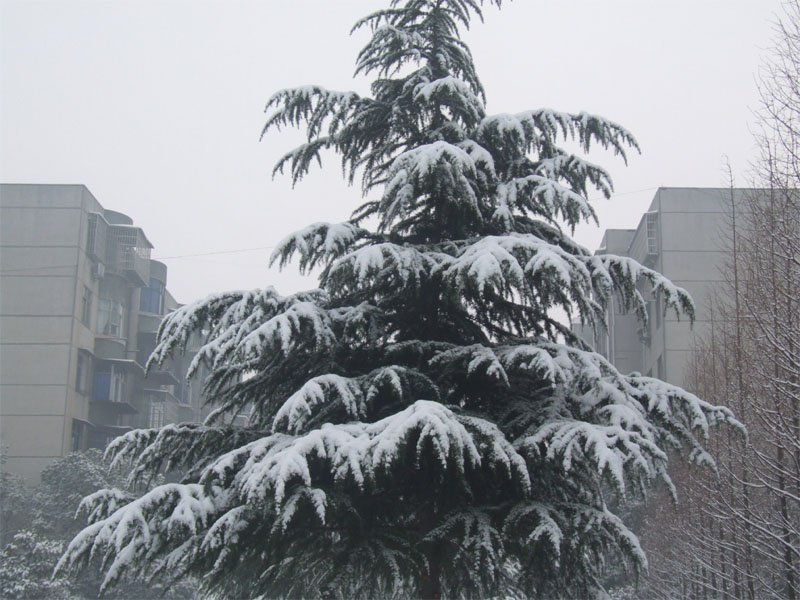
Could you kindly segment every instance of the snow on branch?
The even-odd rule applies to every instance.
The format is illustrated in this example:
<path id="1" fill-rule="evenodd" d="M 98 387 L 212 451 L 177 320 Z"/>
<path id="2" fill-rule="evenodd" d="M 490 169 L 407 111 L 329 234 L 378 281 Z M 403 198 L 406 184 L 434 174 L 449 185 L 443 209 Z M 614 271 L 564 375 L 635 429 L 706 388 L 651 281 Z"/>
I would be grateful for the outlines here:
<path id="1" fill-rule="evenodd" d="M 469 49 L 460 38 L 459 26 L 468 27 L 473 13 L 482 19 L 479 3 L 469 0 L 444 0 L 435 4 L 424 2 L 410 4 L 402 9 L 395 7 L 375 12 L 357 22 L 352 31 L 364 27 L 370 27 L 373 37 L 358 55 L 356 74 L 366 74 L 376 70 L 380 77 L 387 77 L 397 73 L 407 64 L 434 65 L 438 71 L 444 70 L 462 76 L 468 81 L 473 93 L 483 95 L 483 90 L 477 78 Z M 492 4 L 500 5 L 500 0 L 491 0 Z"/>
<path id="2" fill-rule="evenodd" d="M 328 374 L 315 377 L 306 382 L 303 387 L 287 399 L 276 413 L 273 422 L 273 431 L 286 431 L 295 433 L 304 429 L 307 421 L 317 406 L 331 402 L 331 396 L 335 396 L 337 403 L 344 407 L 349 417 L 356 420 L 366 415 L 365 399 L 358 381 L 332 374 Z"/>
<path id="3" fill-rule="evenodd" d="M 419 102 L 438 107 L 445 106 L 462 124 L 469 125 L 479 122 L 485 115 L 484 104 L 482 98 L 475 94 L 471 86 L 465 82 L 449 74 L 448 76 L 430 81 L 418 83 L 415 87 L 414 98 Z"/>
<path id="4" fill-rule="evenodd" d="M 637 574 L 647 569 L 647 559 L 636 537 L 621 520 L 608 510 L 604 504 L 593 506 L 569 500 L 517 503 L 509 512 L 504 523 L 503 531 L 508 543 L 513 540 L 525 548 L 528 560 L 536 561 L 538 567 L 534 573 L 530 570 L 519 572 L 518 580 L 531 579 L 528 583 L 543 582 L 537 588 L 537 597 L 560 597 L 558 590 L 568 587 L 574 590 L 584 590 L 577 593 L 577 597 L 593 597 L 592 589 L 596 589 L 598 578 L 603 577 L 605 560 L 611 552 L 620 556 L 626 567 L 631 565 Z"/>
<path id="5" fill-rule="evenodd" d="M 509 537 L 524 532 L 525 541 L 529 544 L 544 541 L 551 547 L 553 556 L 553 564 L 558 565 L 561 552 L 561 546 L 564 540 L 564 532 L 559 522 L 565 520 L 558 510 L 553 506 L 539 502 L 517 503 L 507 514 L 503 528 L 503 534 Z"/>
<path id="6" fill-rule="evenodd" d="M 418 463 L 427 453 L 443 471 L 453 469 L 463 476 L 467 467 L 490 469 L 516 480 L 528 481 L 525 463 L 494 425 L 476 418 L 459 416 L 436 402 L 419 400 L 405 409 L 374 423 L 326 424 L 301 436 L 274 434 L 224 455 L 207 468 L 202 480 L 206 486 L 233 478 L 233 485 L 240 497 L 258 506 L 267 500 L 273 501 L 279 515 L 283 509 L 288 493 L 296 485 L 313 487 L 317 472 L 334 475 L 335 480 L 341 482 L 352 481 L 361 488 L 376 486 L 380 475 L 390 476 L 398 468 L 406 468 L 404 451 L 411 443 Z"/>
<path id="7" fill-rule="evenodd" d="M 441 350 L 430 361 L 431 366 L 470 373 L 478 371 L 503 382 L 510 390 L 522 385 L 531 389 L 531 397 L 516 399 L 504 405 L 505 416 L 501 420 L 506 431 L 515 432 L 514 447 L 530 456 L 539 456 L 559 463 L 559 469 L 569 473 L 575 464 L 584 469 L 593 464 L 595 478 L 607 473 L 621 494 L 627 483 L 633 481 L 640 492 L 640 482 L 659 477 L 668 480 L 665 469 L 667 457 L 662 449 L 664 445 L 678 449 L 685 444 L 691 452 L 691 460 L 714 466 L 698 438 L 705 439 L 710 424 L 728 423 L 741 428 L 729 410 L 703 402 L 693 395 L 661 381 L 636 375 L 625 376 L 599 354 L 541 340 L 534 344 L 507 344 L 494 347 L 468 346 Z"/>
<path id="8" fill-rule="evenodd" d="M 577 420 L 551 420 L 539 427 L 535 434 L 518 442 L 518 447 L 535 454 L 546 448 L 545 458 L 552 461 L 558 460 L 564 473 L 570 473 L 574 463 L 584 469 L 588 463 L 594 464 L 598 475 L 608 473 L 620 493 L 624 493 L 626 480 L 635 480 L 642 476 L 649 480 L 654 476 L 655 470 L 652 465 L 653 461 L 664 462 L 668 459 L 658 447 L 644 420 L 640 417 L 634 425 L 643 426 L 643 432 L 616 425 L 606 425 Z"/>
<path id="9" fill-rule="evenodd" d="M 333 134 L 346 119 L 347 112 L 359 103 L 360 97 L 354 92 L 346 92 L 330 91 L 320 86 L 312 85 L 281 90 L 273 94 L 267 102 L 264 112 L 268 112 L 274 108 L 275 112 L 269 117 L 262 131 L 262 137 L 273 127 L 279 128 L 286 125 L 300 126 L 303 122 L 307 123 L 309 141 L 319 135 L 327 118 L 333 118 L 329 129 Z"/>
<path id="10" fill-rule="evenodd" d="M 558 305 L 571 314 L 574 303 L 582 317 L 592 322 L 601 317 L 601 309 L 591 300 L 592 280 L 583 257 L 576 256 L 557 246 L 543 241 L 534 235 L 513 233 L 503 236 L 486 236 L 465 247 L 444 271 L 445 278 L 458 290 L 473 296 L 481 295 L 489 286 L 506 297 L 517 295 L 543 308 Z"/>
<path id="11" fill-rule="evenodd" d="M 673 308 L 677 316 L 683 311 L 693 323 L 695 315 L 694 303 L 686 290 L 673 284 L 670 280 L 659 273 L 640 264 L 632 258 L 606 254 L 585 257 L 587 266 L 591 272 L 595 292 L 600 296 L 606 298 L 613 292 L 618 292 L 626 310 L 633 308 L 643 322 L 647 322 L 647 304 L 636 284 L 645 281 L 649 283 L 654 294 L 661 294 L 664 300 L 664 309 Z"/>
<path id="12" fill-rule="evenodd" d="M 506 560 L 504 539 L 500 531 L 487 511 L 476 508 L 461 509 L 452 512 L 444 518 L 442 523 L 425 535 L 425 541 L 438 544 L 445 547 L 441 552 L 445 555 L 448 562 L 457 566 L 457 578 L 464 578 L 468 581 L 453 582 L 455 586 L 460 585 L 467 589 L 493 589 L 502 575 L 502 569 Z"/>
<path id="13" fill-rule="evenodd" d="M 161 365 L 176 350 L 185 351 L 194 334 L 200 333 L 204 326 L 218 323 L 223 320 L 223 315 L 228 314 L 228 322 L 237 315 L 231 315 L 229 309 L 238 304 L 255 304 L 255 297 L 263 295 L 268 302 L 278 296 L 274 288 L 270 288 L 250 292 L 238 291 L 215 294 L 180 307 L 168 314 L 161 323 L 157 335 L 157 344 L 147 362 L 146 368 L 149 370 L 153 365 Z"/>
<path id="14" fill-rule="evenodd" d="M 315 223 L 291 234 L 278 243 L 270 258 L 270 266 L 278 261 L 280 267 L 284 267 L 295 253 L 299 254 L 300 260 L 300 272 L 305 273 L 321 262 L 329 262 L 344 254 L 357 242 L 367 236 L 368 231 L 350 222 L 336 224 L 326 223 Z"/>
<path id="15" fill-rule="evenodd" d="M 289 353 L 294 348 L 304 346 L 328 347 L 335 342 L 335 336 L 331 328 L 330 318 L 325 307 L 329 298 L 321 291 L 302 292 L 283 298 L 270 287 L 230 298 L 223 314 L 214 320 L 202 319 L 206 311 L 202 303 L 183 314 L 167 317 L 162 327 L 164 334 L 159 336 L 159 342 L 153 354 L 160 362 L 175 345 L 173 338 L 185 335 L 186 328 L 198 329 L 204 322 L 208 327 L 205 343 L 200 347 L 189 368 L 189 377 L 195 372 L 202 362 L 216 366 L 220 366 L 237 358 L 243 361 L 259 359 L 266 351 Z"/>
<path id="16" fill-rule="evenodd" d="M 497 207 L 493 216 L 493 221 L 510 227 L 513 222 L 512 209 L 528 212 L 552 222 L 560 218 L 573 228 L 582 221 L 597 221 L 595 211 L 584 197 L 552 178 L 539 175 L 530 175 L 498 184 L 496 193 Z"/>
<path id="17" fill-rule="evenodd" d="M 573 154 L 568 154 L 559 149 L 552 148 L 545 157 L 540 157 L 535 163 L 534 172 L 553 181 L 563 181 L 568 183 L 574 191 L 586 195 L 588 190 L 587 182 L 591 183 L 595 188 L 607 198 L 610 198 L 613 188 L 613 184 L 609 173 L 601 167 Z"/>
<path id="18" fill-rule="evenodd" d="M 366 74 L 376 69 L 380 75 L 387 76 L 397 73 L 405 64 L 421 62 L 427 41 L 421 33 L 410 28 L 398 27 L 389 23 L 378 25 L 380 20 L 393 14 L 393 11 L 379 11 L 357 22 L 353 29 L 354 30 L 368 23 L 372 26 L 373 32 L 372 38 L 367 46 L 359 53 L 356 73 Z"/>
<path id="19" fill-rule="evenodd" d="M 583 150 L 587 153 L 594 142 L 605 148 L 611 148 L 626 161 L 625 146 L 640 149 L 632 134 L 614 122 L 586 113 L 572 114 L 546 109 L 537 109 L 514 114 L 499 114 L 485 117 L 476 131 L 476 140 L 484 146 L 510 149 L 515 147 L 520 156 L 536 151 L 543 158 L 549 157 L 559 138 L 579 141 Z"/>
<path id="20" fill-rule="evenodd" d="M 476 288 L 482 291 L 488 284 L 507 292 L 524 287 L 526 277 L 534 278 L 544 270 L 550 271 L 557 279 L 557 285 L 568 288 L 572 287 L 574 281 L 584 289 L 589 289 L 590 285 L 589 273 L 582 261 L 556 246 L 546 243 L 531 235 L 521 234 L 511 234 L 504 236 L 487 236 L 467 246 L 447 269 L 446 276 L 454 280 L 462 288 Z"/>
<path id="21" fill-rule="evenodd" d="M 143 571 L 148 557 L 158 553 L 176 538 L 182 538 L 188 533 L 192 534 L 203 528 L 218 509 L 217 502 L 224 501 L 224 495 L 217 497 L 213 491 L 207 496 L 201 485 L 195 484 L 164 484 L 112 512 L 109 516 L 90 525 L 73 539 L 56 567 L 55 573 L 62 573 L 87 562 L 96 556 L 102 557 L 106 572 L 100 592 L 105 590 L 127 572 L 137 573 Z M 92 506 L 101 499 L 94 495 L 83 501 Z M 103 500 L 113 500 L 112 496 L 106 495 Z"/>
<path id="22" fill-rule="evenodd" d="M 725 424 L 732 426 L 745 436 L 747 435 L 745 426 L 735 418 L 732 411 L 723 406 L 715 406 L 678 387 L 655 378 L 632 374 L 627 379 L 635 391 L 636 396 L 640 398 L 642 403 L 659 424 L 665 422 L 672 424 L 679 436 L 688 441 L 694 441 L 693 430 L 699 429 L 703 439 L 707 438 L 710 426 Z M 699 443 L 695 441 L 693 449 L 699 448 Z"/>
<path id="23" fill-rule="evenodd" d="M 353 251 L 335 260 L 331 265 L 327 274 L 327 281 L 334 292 L 363 286 L 373 279 L 375 284 L 382 287 L 409 286 L 415 287 L 427 279 L 438 266 L 451 260 L 450 256 L 439 252 L 423 251 L 411 246 L 403 246 L 387 242 L 366 246 Z"/>
<path id="24" fill-rule="evenodd" d="M 578 531 L 598 531 L 604 534 L 601 539 L 608 541 L 622 551 L 620 555 L 624 558 L 629 557 L 633 560 L 635 570 L 644 572 L 648 567 L 647 558 L 635 534 L 626 526 L 622 520 L 614 514 L 604 505 L 600 509 L 588 506 L 577 505 L 572 508 L 574 522 L 577 526 Z M 576 545 L 582 543 L 579 535 L 577 540 L 573 538 L 572 543 Z"/>
<path id="25" fill-rule="evenodd" d="M 434 367 L 444 367 L 455 370 L 466 368 L 467 375 L 471 375 L 479 371 L 491 379 L 498 381 L 508 386 L 509 382 L 505 369 L 492 348 L 478 344 L 470 346 L 458 347 L 439 353 L 430 360 L 429 364 Z"/>
<path id="26" fill-rule="evenodd" d="M 577 127 L 577 131 L 582 147 L 586 152 L 590 151 L 592 143 L 596 142 L 605 149 L 612 148 L 615 154 L 620 155 L 627 164 L 627 157 L 625 151 L 625 145 L 640 151 L 640 147 L 631 133 L 615 122 L 584 112 L 571 116 Z"/>
<path id="27" fill-rule="evenodd" d="M 234 350 L 244 358 L 257 358 L 266 350 L 279 350 L 287 355 L 293 347 L 305 345 L 313 339 L 313 348 L 328 348 L 336 344 L 336 336 L 331 327 L 331 320 L 326 309 L 322 308 L 312 301 L 298 301 L 287 307 L 285 311 L 272 317 L 252 331 L 241 337 Z"/>
<path id="28" fill-rule="evenodd" d="M 418 204 L 427 197 L 432 196 L 446 200 L 456 206 L 460 212 L 469 214 L 473 218 L 482 219 L 477 195 L 481 192 L 477 189 L 478 171 L 481 167 L 484 171 L 492 164 L 486 162 L 485 155 L 474 155 L 481 159 L 477 162 L 469 152 L 453 144 L 443 141 L 438 141 L 419 146 L 400 154 L 394 161 L 389 172 L 388 179 L 380 205 L 381 220 L 380 225 L 381 230 L 388 230 L 395 221 L 409 216 L 419 209 Z M 483 174 L 483 179 L 487 180 L 487 175 Z"/>
<path id="29" fill-rule="evenodd" d="M 170 424 L 160 428 L 132 430 L 114 439 L 106 449 L 105 456 L 112 459 L 110 469 L 126 463 L 130 465 L 128 484 L 132 486 L 138 483 L 151 480 L 160 473 L 180 469 L 185 471 L 189 478 L 196 474 L 221 452 L 226 452 L 262 436 L 264 432 L 254 429 L 245 429 L 228 426 L 213 426 L 190 423 Z"/>

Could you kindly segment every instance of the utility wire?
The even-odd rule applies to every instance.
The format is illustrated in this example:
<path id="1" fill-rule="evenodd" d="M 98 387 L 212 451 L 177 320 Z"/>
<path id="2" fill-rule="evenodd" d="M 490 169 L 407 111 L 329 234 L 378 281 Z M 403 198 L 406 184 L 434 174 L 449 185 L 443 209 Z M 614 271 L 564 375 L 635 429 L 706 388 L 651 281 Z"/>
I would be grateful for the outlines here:
<path id="1" fill-rule="evenodd" d="M 209 252 L 180 255 L 161 257 L 152 257 L 153 260 L 165 260 L 187 258 L 216 255 L 238 253 L 274 249 L 276 246 L 264 246 L 253 248 L 216 251 Z"/>
<path id="2" fill-rule="evenodd" d="M 151 257 L 152 260 L 170 260 L 208 256 L 240 253 L 274 249 L 275 245 L 251 248 L 223 250 L 188 254 L 159 257 Z M 75 268 L 75 263 L 67 265 L 56 265 L 32 267 L 25 267 L 0 270 L 0 274 L 51 269 L 68 268 L 68 267 Z M 612 199 L 616 197 L 629 195 L 658 189 L 658 186 L 612 194 Z M 604 196 L 588 199 L 588 201 L 594 201 L 605 200 Z"/>

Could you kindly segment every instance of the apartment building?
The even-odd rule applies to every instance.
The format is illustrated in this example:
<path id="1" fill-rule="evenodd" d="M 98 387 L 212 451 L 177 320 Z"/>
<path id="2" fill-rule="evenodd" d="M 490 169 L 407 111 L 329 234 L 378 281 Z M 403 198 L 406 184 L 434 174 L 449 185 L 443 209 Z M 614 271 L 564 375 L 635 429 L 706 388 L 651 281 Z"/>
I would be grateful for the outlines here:
<path id="1" fill-rule="evenodd" d="M 649 319 L 646 327 L 633 314 L 623 311 L 616 299 L 610 303 L 606 316 L 608 331 L 594 331 L 575 325 L 573 329 L 607 358 L 623 373 L 635 371 L 662 379 L 677 385 L 686 385 L 687 364 L 691 359 L 695 337 L 706 334 L 710 325 L 710 302 L 714 294 L 724 287 L 724 267 L 729 257 L 732 207 L 740 208 L 746 195 L 755 192 L 751 189 L 705 188 L 659 188 L 636 229 L 610 229 L 606 231 L 596 254 L 613 254 L 632 257 L 640 263 L 661 273 L 691 294 L 696 306 L 696 318 L 693 328 L 685 316 L 678 317 L 672 309 L 665 313 L 661 299 L 654 295 L 648 285 L 640 285 L 640 291 L 647 301 Z"/>
<path id="2" fill-rule="evenodd" d="M 160 426 L 172 422 L 199 420 L 201 396 L 184 378 L 187 357 L 181 357 L 145 376 L 143 365 L 154 347 L 157 328 L 163 315 L 179 305 L 167 290 L 167 267 L 150 257 L 153 246 L 142 229 L 124 214 L 104 208 L 84 185 L 0 185 L 0 443 L 7 457 L 6 469 L 23 474 L 30 483 L 36 483 L 43 468 L 56 458 L 76 450 L 105 447 L 111 439 L 132 428 Z"/>

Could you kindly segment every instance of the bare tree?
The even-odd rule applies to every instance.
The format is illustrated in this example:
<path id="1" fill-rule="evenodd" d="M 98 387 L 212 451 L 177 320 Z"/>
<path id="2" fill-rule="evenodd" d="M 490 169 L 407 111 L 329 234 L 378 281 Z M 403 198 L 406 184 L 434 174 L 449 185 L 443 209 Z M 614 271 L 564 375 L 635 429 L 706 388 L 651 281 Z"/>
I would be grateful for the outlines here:
<path id="1" fill-rule="evenodd" d="M 775 45 L 760 73 L 761 106 L 757 138 L 761 153 L 753 165 L 753 192 L 740 203 L 731 202 L 726 285 L 719 290 L 711 309 L 711 329 L 695 348 L 688 387 L 709 401 L 731 406 L 749 430 L 747 441 L 723 431 L 710 444 L 718 458 L 716 475 L 688 469 L 675 479 L 683 502 L 673 508 L 659 499 L 651 503 L 643 540 L 650 559 L 650 571 L 636 597 L 709 599 L 724 598 L 800 598 L 800 352 L 800 119 L 800 0 L 789 0 L 776 26 Z"/>

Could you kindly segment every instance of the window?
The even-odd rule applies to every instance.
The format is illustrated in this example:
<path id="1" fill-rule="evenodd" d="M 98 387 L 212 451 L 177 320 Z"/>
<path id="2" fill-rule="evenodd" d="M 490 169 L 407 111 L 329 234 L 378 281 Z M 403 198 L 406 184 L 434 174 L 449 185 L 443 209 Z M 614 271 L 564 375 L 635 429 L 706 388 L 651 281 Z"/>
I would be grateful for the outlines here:
<path id="1" fill-rule="evenodd" d="M 118 366 L 111 365 L 106 367 L 101 371 L 95 373 L 94 379 L 93 400 L 105 402 L 123 402 L 125 399 L 125 372 Z"/>
<path id="2" fill-rule="evenodd" d="M 87 327 L 91 327 L 92 302 L 93 298 L 92 290 L 88 287 L 84 286 L 82 302 L 81 320 Z"/>
<path id="3" fill-rule="evenodd" d="M 188 405 L 192 404 L 192 383 L 189 381 L 185 381 L 181 387 L 180 395 L 181 403 Z"/>
<path id="4" fill-rule="evenodd" d="M 125 311 L 122 303 L 112 299 L 100 297 L 98 303 L 98 311 L 97 332 L 103 335 L 118 337 L 123 337 L 124 327 L 124 317 Z"/>
<path id="5" fill-rule="evenodd" d="M 72 452 L 77 452 L 82 450 L 82 424 L 78 421 L 76 419 L 72 419 L 71 436 L 71 444 L 70 448 Z"/>
<path id="6" fill-rule="evenodd" d="M 90 428 L 88 436 L 88 448 L 93 448 L 102 449 L 107 446 L 113 436 L 107 432 L 100 429 Z"/>
<path id="7" fill-rule="evenodd" d="M 98 213 L 89 213 L 88 218 L 87 247 L 87 253 L 94 261 L 104 261 L 106 258 L 106 251 L 107 231 L 108 225 L 104 218 Z"/>
<path id="8" fill-rule="evenodd" d="M 84 351 L 78 351 L 77 360 L 75 386 L 76 391 L 82 394 L 86 394 L 88 392 L 88 388 L 90 365 L 90 360 L 88 354 Z"/>
<path id="9" fill-rule="evenodd" d="M 150 285 L 146 288 L 142 288 L 140 294 L 140 311 L 156 314 L 162 314 L 163 310 L 164 292 L 165 288 L 164 283 L 156 279 L 150 278 Z"/>
<path id="10" fill-rule="evenodd" d="M 652 255 L 658 253 L 658 214 L 655 212 L 650 212 L 645 214 L 646 220 L 647 248 L 647 253 Z"/>
<path id="11" fill-rule="evenodd" d="M 151 401 L 149 410 L 148 421 L 148 427 L 153 428 L 162 427 L 164 424 L 164 406 L 163 402 L 155 401 Z"/>
<path id="12" fill-rule="evenodd" d="M 660 295 L 654 301 L 655 322 L 655 326 L 656 330 L 660 328 L 662 324 L 663 308 L 662 310 Z"/>
<path id="13" fill-rule="evenodd" d="M 654 300 L 647 300 L 645 305 L 645 309 L 647 320 L 648 327 L 652 333 L 654 330 L 654 324 L 655 320 L 654 318 L 654 314 L 657 310 Z"/>
<path id="14" fill-rule="evenodd" d="M 131 291 L 128 283 L 120 277 L 105 277 L 99 284 L 96 331 L 100 335 L 122 338 L 126 337 L 125 321 L 128 308 L 128 301 Z"/>
<path id="15" fill-rule="evenodd" d="M 125 385 L 124 374 L 115 371 L 112 375 L 112 382 L 111 397 L 110 399 L 114 402 L 122 402 L 124 399 L 124 393 Z"/>

